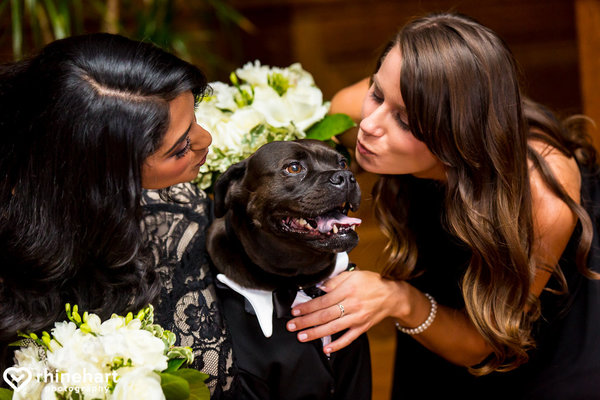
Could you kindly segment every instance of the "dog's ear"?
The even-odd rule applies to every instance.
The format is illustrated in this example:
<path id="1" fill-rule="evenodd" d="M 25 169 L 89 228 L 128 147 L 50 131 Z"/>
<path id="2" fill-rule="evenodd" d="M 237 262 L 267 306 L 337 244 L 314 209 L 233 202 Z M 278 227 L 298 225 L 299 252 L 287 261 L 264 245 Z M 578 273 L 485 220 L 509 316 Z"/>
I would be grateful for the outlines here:
<path id="1" fill-rule="evenodd" d="M 246 159 L 231 166 L 221 175 L 219 177 L 215 183 L 214 190 L 214 209 L 215 217 L 219 218 L 224 216 L 230 206 L 233 194 L 237 191 L 240 182 L 243 178 L 245 173 L 248 159 Z"/>

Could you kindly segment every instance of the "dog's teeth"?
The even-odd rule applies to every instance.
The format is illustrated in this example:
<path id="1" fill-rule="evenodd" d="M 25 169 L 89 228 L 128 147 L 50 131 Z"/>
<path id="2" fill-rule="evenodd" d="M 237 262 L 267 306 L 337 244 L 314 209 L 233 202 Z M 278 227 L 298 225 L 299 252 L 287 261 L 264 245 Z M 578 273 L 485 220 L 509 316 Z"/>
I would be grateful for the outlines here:
<path id="1" fill-rule="evenodd" d="M 333 225 L 333 233 L 336 234 L 338 233 L 338 229 L 337 225 Z"/>
<path id="2" fill-rule="evenodd" d="M 351 229 L 354 230 L 356 229 L 356 226 L 354 225 L 350 225 Z"/>
<path id="3" fill-rule="evenodd" d="M 301 226 L 305 226 L 307 225 L 307 221 L 305 219 L 301 218 L 299 219 L 298 220 L 298 224 Z"/>

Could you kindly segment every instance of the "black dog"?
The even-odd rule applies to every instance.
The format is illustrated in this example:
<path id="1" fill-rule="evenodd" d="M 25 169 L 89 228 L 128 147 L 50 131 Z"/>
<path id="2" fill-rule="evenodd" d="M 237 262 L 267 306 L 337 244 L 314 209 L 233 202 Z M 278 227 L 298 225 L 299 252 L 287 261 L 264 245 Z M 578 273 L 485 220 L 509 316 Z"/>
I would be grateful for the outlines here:
<path id="1" fill-rule="evenodd" d="M 371 375 L 369 349 L 366 335 L 362 335 L 349 346 L 327 357 L 323 352 L 323 341 L 317 340 L 303 344 L 286 327 L 292 305 L 310 298 L 315 288 L 309 288 L 348 267 L 347 252 L 357 245 L 358 237 L 354 229 L 360 220 L 348 217 L 346 212 L 359 208 L 360 190 L 342 155 L 320 141 L 303 140 L 292 142 L 275 142 L 265 145 L 249 158 L 229 168 L 216 182 L 214 195 L 216 219 L 208 230 L 207 248 L 219 275 L 218 293 L 231 334 L 240 379 L 245 399 L 371 399 Z"/>

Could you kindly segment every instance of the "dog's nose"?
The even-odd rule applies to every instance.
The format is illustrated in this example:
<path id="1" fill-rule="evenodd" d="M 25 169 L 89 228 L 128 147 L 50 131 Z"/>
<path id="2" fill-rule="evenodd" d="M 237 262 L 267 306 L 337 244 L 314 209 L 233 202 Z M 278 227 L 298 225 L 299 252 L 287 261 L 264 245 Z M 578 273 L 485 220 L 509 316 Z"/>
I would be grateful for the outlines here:
<path id="1" fill-rule="evenodd" d="M 329 180 L 332 185 L 342 188 L 347 186 L 356 182 L 354 175 L 351 171 L 343 170 L 345 171 L 337 171 L 330 176 Z"/>

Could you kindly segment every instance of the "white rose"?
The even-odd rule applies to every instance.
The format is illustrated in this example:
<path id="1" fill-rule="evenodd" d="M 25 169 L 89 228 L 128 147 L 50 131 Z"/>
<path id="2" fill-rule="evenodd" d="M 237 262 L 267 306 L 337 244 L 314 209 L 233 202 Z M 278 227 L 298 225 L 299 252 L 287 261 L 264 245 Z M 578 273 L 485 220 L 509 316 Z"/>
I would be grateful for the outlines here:
<path id="1" fill-rule="evenodd" d="M 56 383 L 50 383 L 46 385 L 41 393 L 40 400 L 56 400 L 57 396 L 57 394 L 64 394 L 67 390 L 66 386 Z M 14 400 L 14 395 L 13 398 Z"/>
<path id="2" fill-rule="evenodd" d="M 110 398 L 114 400 L 137 400 L 141 399 L 148 400 L 164 400 L 165 396 L 160 385 L 161 381 L 160 376 L 148 368 L 121 368 L 118 373 L 125 372 L 118 379 L 113 393 Z"/>
<path id="3" fill-rule="evenodd" d="M 41 399 L 42 395 L 44 389 L 47 385 L 43 382 L 38 381 L 34 378 L 26 384 L 19 386 L 19 390 L 13 393 L 12 400 L 24 400 Z M 52 398 L 55 400 L 55 397 Z"/>
<path id="4" fill-rule="evenodd" d="M 321 90 L 313 86 L 300 86 L 288 89 L 283 97 L 284 101 L 287 105 L 292 116 L 291 118 L 300 131 L 304 131 L 315 123 L 324 118 L 328 111 L 330 103 L 323 103 L 323 98 Z"/>
<path id="5" fill-rule="evenodd" d="M 87 398 L 102 398 L 107 387 L 110 374 L 109 369 L 103 366 L 88 363 L 83 360 L 76 364 L 70 365 L 65 369 L 61 371 L 59 384 L 63 387 L 74 387 Z"/>
<path id="6" fill-rule="evenodd" d="M 99 330 L 99 334 L 102 335 L 110 334 L 114 333 L 124 327 L 126 326 L 124 317 L 114 315 L 109 319 L 104 321 L 101 325 Z"/>
<path id="7" fill-rule="evenodd" d="M 195 114 L 197 122 L 200 126 L 206 130 L 213 136 L 215 135 L 216 128 L 223 124 L 228 122 L 232 114 L 227 112 L 223 112 L 216 108 L 210 104 L 206 104 L 200 103 L 199 107 L 196 109 Z"/>
<path id="8" fill-rule="evenodd" d="M 255 90 L 255 96 L 254 101 L 251 107 L 261 113 L 264 117 L 266 122 L 273 127 L 287 127 L 294 118 L 290 108 L 283 98 L 279 96 L 275 90 L 270 87 L 257 87 Z"/>
<path id="9" fill-rule="evenodd" d="M 290 76 L 294 86 L 314 86 L 315 83 L 313 77 L 310 73 L 303 69 L 300 63 L 294 63 L 288 67 L 287 71 Z"/>
<path id="10" fill-rule="evenodd" d="M 144 366 L 154 370 L 162 371 L 167 368 L 167 358 L 164 354 L 165 348 L 164 342 L 160 339 L 156 337 L 149 331 L 137 329 L 130 329 L 124 327 L 112 333 L 108 333 L 98 337 L 101 342 L 104 349 L 104 353 L 112 360 L 116 357 L 121 357 L 125 360 L 131 359 L 134 366 Z"/>
<path id="11" fill-rule="evenodd" d="M 243 140 L 254 127 L 264 122 L 264 117 L 257 111 L 250 107 L 245 107 L 237 110 L 237 112 L 231 115 L 229 120 L 215 126 L 213 132 L 213 146 L 218 148 L 224 151 L 231 150 L 239 151 L 241 149 Z"/>
<path id="12" fill-rule="evenodd" d="M 77 330 L 77 327 L 75 323 L 68 321 L 63 322 L 57 322 L 54 327 L 51 331 L 51 335 L 60 343 L 63 344 L 68 343 L 75 334 Z"/>
<path id="13" fill-rule="evenodd" d="M 221 82 L 216 81 L 209 84 L 212 89 L 212 96 L 214 97 L 209 100 L 203 100 L 200 102 L 200 106 L 205 104 L 211 107 L 215 107 L 219 109 L 224 110 L 234 111 L 238 108 L 234 100 L 234 97 L 237 93 L 237 89 L 234 87 Z"/>
<path id="14" fill-rule="evenodd" d="M 30 344 L 29 346 L 21 348 L 15 351 L 16 366 L 22 368 L 26 368 L 32 378 L 26 384 L 22 383 L 19 386 L 19 390 L 14 393 L 13 399 L 17 400 L 26 399 L 38 399 L 46 383 L 44 381 L 44 377 L 47 372 L 50 373 L 48 366 L 45 362 L 40 359 L 38 346 L 34 344 Z"/>
<path id="15" fill-rule="evenodd" d="M 32 378 L 26 384 L 22 382 L 19 386 L 19 390 L 14 392 L 13 397 L 14 400 L 19 400 L 38 399 L 45 385 L 42 378 L 48 369 L 47 365 L 39 359 L 39 351 L 36 345 L 33 344 L 15 351 L 16 366 L 22 368 L 26 368 Z M 26 373 L 24 370 L 22 373 Z"/>
<path id="16" fill-rule="evenodd" d="M 105 354 L 104 347 L 100 340 L 100 336 L 96 336 L 78 331 L 67 340 L 63 341 L 57 338 L 63 347 L 57 346 L 51 351 L 47 352 L 47 359 L 50 366 L 60 371 L 71 372 L 76 372 L 86 367 L 88 371 L 94 370 L 110 362 L 111 359 Z"/>
<path id="17" fill-rule="evenodd" d="M 254 63 L 249 62 L 242 66 L 242 68 L 238 68 L 235 72 L 238 77 L 243 80 L 252 85 L 266 86 L 268 83 L 268 76 L 271 71 L 268 66 L 262 66 L 258 60 L 255 60 Z"/>

